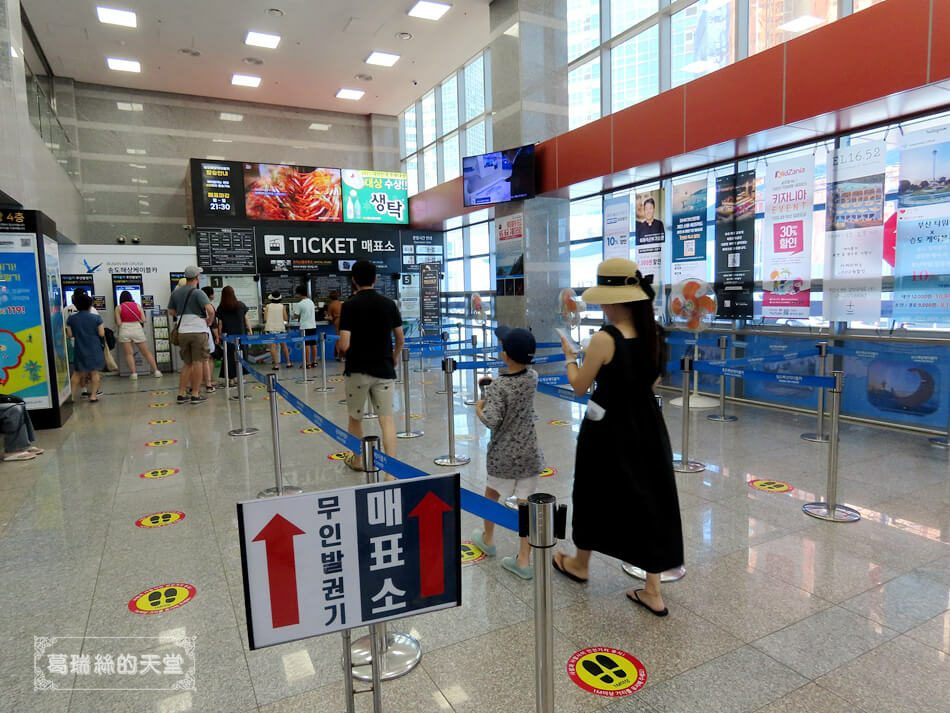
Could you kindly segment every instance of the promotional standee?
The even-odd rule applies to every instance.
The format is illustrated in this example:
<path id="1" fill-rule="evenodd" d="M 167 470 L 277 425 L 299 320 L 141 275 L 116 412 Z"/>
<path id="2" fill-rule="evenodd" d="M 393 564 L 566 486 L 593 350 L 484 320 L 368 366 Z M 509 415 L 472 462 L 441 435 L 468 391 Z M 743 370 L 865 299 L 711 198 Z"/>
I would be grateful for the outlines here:
<path id="1" fill-rule="evenodd" d="M 64 305 L 60 276 L 61 272 L 56 224 L 40 211 L 0 210 L 0 338 L 0 393 L 18 396 L 25 400 L 34 425 L 38 428 L 61 427 L 69 417 L 72 407 L 70 396 Z"/>

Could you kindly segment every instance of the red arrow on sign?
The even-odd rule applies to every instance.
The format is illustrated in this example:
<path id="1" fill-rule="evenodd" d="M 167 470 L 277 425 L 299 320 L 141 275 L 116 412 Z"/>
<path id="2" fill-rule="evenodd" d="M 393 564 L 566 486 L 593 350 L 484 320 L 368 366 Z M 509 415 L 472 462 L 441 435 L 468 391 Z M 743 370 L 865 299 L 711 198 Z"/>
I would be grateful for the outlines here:
<path id="1" fill-rule="evenodd" d="M 420 559 L 420 597 L 429 597 L 443 594 L 445 590 L 444 577 L 443 513 L 452 511 L 451 507 L 430 490 L 418 505 L 409 513 L 409 517 L 415 517 L 419 519 Z"/>
<path id="2" fill-rule="evenodd" d="M 277 513 L 252 541 L 265 541 L 272 619 L 273 628 L 299 624 L 299 615 L 294 547 L 293 538 L 306 533 Z"/>

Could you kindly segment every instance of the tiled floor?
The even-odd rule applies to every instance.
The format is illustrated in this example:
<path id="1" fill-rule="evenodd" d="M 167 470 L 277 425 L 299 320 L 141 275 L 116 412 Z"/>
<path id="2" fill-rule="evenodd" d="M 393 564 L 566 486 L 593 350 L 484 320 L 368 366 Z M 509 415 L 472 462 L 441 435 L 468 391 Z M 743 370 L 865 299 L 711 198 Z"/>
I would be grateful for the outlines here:
<path id="1" fill-rule="evenodd" d="M 595 555 L 587 586 L 554 576 L 557 711 L 656 713 L 934 713 L 950 710 L 950 476 L 947 451 L 932 448 L 924 437 L 847 424 L 843 425 L 839 494 L 864 515 L 858 524 L 829 524 L 806 517 L 799 507 L 824 493 L 827 446 L 800 441 L 799 434 L 814 427 L 811 418 L 768 410 L 737 407 L 738 423 L 717 425 L 694 412 L 691 456 L 709 465 L 704 473 L 678 475 L 687 557 L 687 577 L 664 588 L 671 616 L 659 620 L 626 601 L 622 592 L 635 584 L 612 559 Z M 203 406 L 148 408 L 149 403 L 174 402 L 175 380 L 109 378 L 100 405 L 80 404 L 65 429 L 39 433 L 46 454 L 32 462 L 0 465 L 0 632 L 5 642 L 0 664 L 0 711 L 56 713 L 281 713 L 343 710 L 340 637 L 333 635 L 249 652 L 247 642 L 235 503 L 274 483 L 269 414 L 263 391 L 249 388 L 248 417 L 262 432 L 250 438 L 230 438 L 226 432 L 238 424 L 238 405 L 218 392 Z M 528 713 L 534 710 L 533 585 L 508 574 L 492 559 L 463 568 L 463 607 L 408 619 L 395 626 L 419 638 L 425 652 L 420 666 L 405 678 L 383 684 L 386 711 Z M 68 652 L 96 652 L 96 637 L 197 635 L 196 691 L 34 691 L 30 659 L 34 636 L 79 637 L 61 644 Z M 309 424 L 300 415 L 281 415 L 284 481 L 312 490 L 358 483 L 362 478 L 325 457 L 340 448 L 323 434 L 301 434 Z M 630 652 L 645 664 L 649 677 L 643 689 L 619 701 L 586 693 L 567 679 L 565 665 L 575 650 L 605 645 Z M 575 437 L 582 412 L 570 403 L 538 395 L 539 431 L 547 462 L 559 472 L 541 481 L 546 490 L 569 501 Z M 433 473 L 432 457 L 446 452 L 446 397 L 435 395 L 439 378 L 412 373 L 412 411 L 425 414 L 413 423 L 426 437 L 400 443 L 399 458 Z M 487 433 L 458 395 L 456 401 L 457 449 L 473 457 L 461 471 L 464 486 L 482 491 Z M 198 589 L 192 602 L 154 616 L 135 616 L 127 608 L 130 597 L 155 585 L 186 582 Z M 337 423 L 345 422 L 341 383 L 328 395 L 289 381 L 291 389 Z M 136 528 L 135 519 L 163 509 L 187 513 L 182 523 L 154 530 Z M 787 480 L 795 491 L 780 494 L 755 491 L 746 484 L 752 477 Z M 679 442 L 681 411 L 665 407 L 672 440 Z M 178 474 L 156 480 L 138 477 L 153 468 L 178 468 Z M 499 552 L 514 551 L 514 533 L 501 532 Z M 465 513 L 462 532 L 466 538 L 479 521 Z M 160 449 L 143 445 L 154 438 L 178 441 Z M 370 710 L 369 696 L 358 696 L 357 709 Z M 152 426 L 147 421 L 166 418 L 176 422 Z"/>

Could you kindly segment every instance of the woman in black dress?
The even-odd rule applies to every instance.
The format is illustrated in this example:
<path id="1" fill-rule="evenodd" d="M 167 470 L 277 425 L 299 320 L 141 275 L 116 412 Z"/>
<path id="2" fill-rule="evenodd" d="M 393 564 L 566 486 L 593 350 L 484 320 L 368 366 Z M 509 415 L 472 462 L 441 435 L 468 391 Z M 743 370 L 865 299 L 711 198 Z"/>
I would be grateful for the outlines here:
<path id="1" fill-rule="evenodd" d="M 220 303 L 216 312 L 216 316 L 220 325 L 222 342 L 228 336 L 244 336 L 252 333 L 248 317 L 248 308 L 244 303 L 237 300 L 233 287 L 229 285 L 223 288 Z M 229 386 L 234 386 L 239 373 L 234 345 L 225 341 L 225 358 L 227 359 Z M 247 358 L 246 345 L 242 345 L 241 349 L 243 358 Z M 220 376 L 224 377 L 224 363 L 222 363 Z"/>
<path id="2" fill-rule="evenodd" d="M 669 436 L 652 388 L 662 372 L 662 336 L 654 319 L 652 277 L 644 279 L 633 261 L 613 257 L 598 266 L 597 286 L 583 292 L 583 302 L 602 305 L 607 325 L 592 337 L 581 367 L 570 345 L 562 339 L 568 378 L 577 396 L 585 393 L 593 382 L 596 386 L 578 437 L 573 494 L 572 538 L 578 550 L 572 558 L 559 551 L 554 558 L 554 568 L 576 581 L 586 582 L 592 550 L 633 564 L 647 572 L 645 589 L 627 590 L 626 597 L 660 617 L 668 614 L 660 590 L 660 573 L 683 564 L 682 532 Z"/>

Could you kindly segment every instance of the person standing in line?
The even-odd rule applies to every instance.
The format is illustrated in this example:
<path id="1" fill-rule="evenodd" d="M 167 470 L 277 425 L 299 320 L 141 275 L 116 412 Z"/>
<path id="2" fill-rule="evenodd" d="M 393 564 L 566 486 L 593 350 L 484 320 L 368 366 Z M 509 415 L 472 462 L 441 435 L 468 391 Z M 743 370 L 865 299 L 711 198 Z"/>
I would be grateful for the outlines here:
<path id="1" fill-rule="evenodd" d="M 363 437 L 362 421 L 367 399 L 371 399 L 382 433 L 383 449 L 387 455 L 395 457 L 397 440 L 393 411 L 396 371 L 404 342 L 401 315 L 394 301 L 375 292 L 376 268 L 373 263 L 361 260 L 353 263 L 351 279 L 356 292 L 342 307 L 340 321 L 340 349 L 346 357 L 344 374 L 348 419 L 348 432 L 359 439 Z M 350 452 L 344 461 L 353 470 L 363 470 L 361 454 Z M 387 480 L 394 479 L 387 474 Z"/>
<path id="2" fill-rule="evenodd" d="M 248 308 L 244 303 L 237 300 L 233 287 L 229 285 L 223 288 L 219 305 L 216 312 L 220 329 L 221 342 L 224 346 L 224 354 L 220 374 L 223 379 L 225 365 L 223 360 L 227 359 L 229 386 L 235 386 L 238 375 L 238 367 L 235 346 L 227 341 L 227 336 L 243 336 L 251 334 L 252 330 L 248 317 Z M 246 345 L 241 345 L 242 354 L 246 360 Z"/>
<path id="3" fill-rule="evenodd" d="M 591 551 L 597 551 L 637 566 L 647 572 L 645 589 L 628 590 L 625 597 L 658 617 L 669 614 L 660 591 L 661 573 L 684 564 L 682 529 L 669 435 L 652 389 L 663 370 L 663 336 L 654 318 L 652 276 L 643 277 L 632 260 L 614 257 L 599 264 L 596 286 L 585 291 L 581 298 L 586 304 L 601 304 L 608 325 L 592 337 L 581 367 L 569 342 L 562 338 L 568 379 L 576 395 L 582 395 L 596 382 L 577 440 L 573 494 L 572 538 L 577 549 L 573 558 L 556 551 L 553 567 L 574 581 L 584 583 L 588 580 Z"/>
<path id="4" fill-rule="evenodd" d="M 121 291 L 119 303 L 115 310 L 115 321 L 118 326 L 117 340 L 123 347 L 127 364 L 130 371 L 129 379 L 138 379 L 135 365 L 133 343 L 150 366 L 154 378 L 161 378 L 162 374 L 148 346 L 143 326 L 145 322 L 145 316 L 141 306 L 134 301 L 129 291 Z"/>
<path id="5" fill-rule="evenodd" d="M 181 371 L 177 404 L 189 403 L 196 405 L 206 402 L 207 398 L 200 395 L 200 388 L 204 372 L 204 364 L 210 357 L 207 331 L 214 318 L 214 309 L 207 296 L 199 287 L 201 269 L 195 266 L 187 266 L 184 272 L 185 285 L 177 287 L 169 299 L 168 312 L 171 319 L 177 321 L 180 353 L 184 366 Z M 191 390 L 190 398 L 187 392 L 189 386 Z"/>
<path id="6" fill-rule="evenodd" d="M 208 393 L 214 393 L 216 389 L 213 375 L 214 353 L 219 342 L 220 338 L 219 326 L 217 313 L 216 313 L 207 331 L 209 351 L 209 358 L 204 364 L 203 368 L 205 388 Z M 211 286 L 205 286 L 201 288 L 212 304 L 215 295 L 214 290 Z"/>
<path id="7" fill-rule="evenodd" d="M 71 378 L 71 386 L 74 399 L 76 392 L 88 380 L 92 395 L 89 399 L 89 403 L 97 403 L 99 399 L 100 372 L 105 368 L 104 344 L 105 330 L 101 316 L 89 312 L 93 300 L 86 293 L 73 297 L 77 312 L 69 317 L 66 324 L 67 336 L 74 339 L 74 371 Z"/>
<path id="8" fill-rule="evenodd" d="M 294 306 L 294 314 L 298 317 L 300 332 L 306 337 L 313 337 L 317 334 L 316 315 L 316 307 L 313 301 L 308 297 L 306 287 L 302 285 L 296 288 L 296 295 L 300 298 Z M 315 368 L 317 364 L 317 344 L 315 339 L 305 339 L 302 357 L 308 368 Z"/>
<path id="9" fill-rule="evenodd" d="M 338 292 L 334 290 L 329 293 L 329 303 L 326 309 L 326 317 L 333 325 L 335 334 L 339 337 L 340 331 L 340 318 L 343 304 L 341 300 Z M 339 340 L 334 344 L 334 355 L 336 360 L 340 361 L 342 357 Z"/>
<path id="10" fill-rule="evenodd" d="M 286 306 L 282 304 L 280 292 L 275 290 L 269 297 L 269 302 L 265 308 L 265 320 L 264 329 L 265 333 L 274 335 L 286 333 L 286 324 L 288 320 L 288 314 Z M 269 345 L 273 370 L 279 370 L 280 360 L 277 342 Z M 286 341 L 279 344 L 282 350 L 289 369 L 293 366 Z"/>
<path id="11" fill-rule="evenodd" d="M 67 307 L 67 318 L 75 314 L 79 311 L 76 305 L 76 299 L 78 295 L 89 295 L 84 287 L 79 287 L 74 292 L 71 298 L 71 303 Z M 84 376 L 80 381 L 82 387 L 81 398 L 89 398 L 88 385 L 89 380 L 88 376 Z M 92 302 L 91 300 L 88 311 L 95 315 L 99 314 Z M 71 356 L 70 363 L 75 372 L 74 357 L 75 351 L 73 348 Z M 101 389 L 97 389 L 96 396 L 102 395 Z"/>

